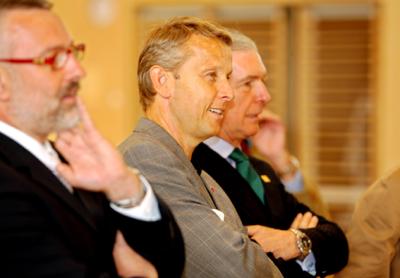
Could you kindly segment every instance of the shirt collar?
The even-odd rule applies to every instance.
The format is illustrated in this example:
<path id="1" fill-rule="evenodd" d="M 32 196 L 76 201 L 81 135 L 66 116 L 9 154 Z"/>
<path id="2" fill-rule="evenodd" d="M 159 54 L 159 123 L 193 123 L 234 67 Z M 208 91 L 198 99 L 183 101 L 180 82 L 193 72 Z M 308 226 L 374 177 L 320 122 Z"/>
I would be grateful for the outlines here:
<path id="1" fill-rule="evenodd" d="M 204 141 L 204 143 L 210 147 L 210 148 L 216 152 L 225 159 L 228 159 L 229 155 L 231 154 L 235 147 L 226 141 L 219 137 L 215 136 L 212 137 Z"/>
<path id="2" fill-rule="evenodd" d="M 21 131 L 4 122 L 0 121 L 0 132 L 14 141 L 20 145 L 28 151 L 44 164 L 47 167 L 53 172 L 54 172 L 59 161 L 59 157 L 49 142 L 47 141 L 43 144 L 38 141 L 32 137 Z"/>

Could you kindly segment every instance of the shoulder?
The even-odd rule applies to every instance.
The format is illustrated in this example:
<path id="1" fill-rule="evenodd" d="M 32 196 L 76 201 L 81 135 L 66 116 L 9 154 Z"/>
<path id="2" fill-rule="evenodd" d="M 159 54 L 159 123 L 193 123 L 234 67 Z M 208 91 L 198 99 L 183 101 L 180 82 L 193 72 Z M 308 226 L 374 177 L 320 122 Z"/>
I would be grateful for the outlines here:
<path id="1" fill-rule="evenodd" d="M 367 190 L 357 203 L 354 215 L 356 217 L 369 218 L 376 217 L 380 217 L 383 219 L 393 218 L 389 216 L 397 215 L 399 219 L 399 226 L 400 224 L 400 205 L 399 201 L 400 195 L 400 169 L 399 167 L 385 176 L 379 179 L 367 189 Z"/>
<path id="2" fill-rule="evenodd" d="M 192 154 L 191 161 L 196 168 L 196 169 L 200 170 L 205 169 L 209 172 L 211 164 L 215 169 L 215 163 L 220 160 L 218 159 L 224 160 L 221 156 L 205 144 L 204 143 L 200 143 L 195 149 Z M 221 167 L 216 167 L 219 168 Z"/>
<path id="3" fill-rule="evenodd" d="M 9 192 L 20 193 L 24 192 L 35 191 L 36 187 L 30 179 L 21 172 L 23 169 L 19 170 L 11 166 L 4 162 L 5 161 L 0 160 L 0 181 L 1 179 L 0 193 L 11 193 Z M 25 169 L 27 170 L 29 171 L 29 169 Z"/>
<path id="4" fill-rule="evenodd" d="M 269 164 L 265 161 L 257 158 L 253 156 L 249 156 L 249 159 L 254 168 L 258 171 L 268 171 L 266 172 L 273 174 L 276 178 L 277 176 L 271 165 Z"/>
<path id="5" fill-rule="evenodd" d="M 133 133 L 122 142 L 118 147 L 119 150 L 128 164 L 133 160 L 157 160 L 157 158 L 162 157 L 169 156 L 167 155 L 173 151 L 161 141 L 149 135 L 141 133 Z"/>
<path id="6" fill-rule="evenodd" d="M 400 168 L 397 168 L 376 182 L 371 188 L 373 188 L 380 186 L 376 184 L 382 184 L 380 185 L 381 187 L 385 187 L 388 190 L 392 192 L 396 192 L 396 194 L 399 194 L 400 192 Z"/>

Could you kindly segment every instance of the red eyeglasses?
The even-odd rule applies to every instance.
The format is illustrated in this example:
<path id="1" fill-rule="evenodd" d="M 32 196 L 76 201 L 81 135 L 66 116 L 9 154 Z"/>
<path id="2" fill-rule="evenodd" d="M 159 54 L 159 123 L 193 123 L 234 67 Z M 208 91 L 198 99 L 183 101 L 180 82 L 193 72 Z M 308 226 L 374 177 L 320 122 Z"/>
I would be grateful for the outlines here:
<path id="1" fill-rule="evenodd" d="M 0 58 L 0 62 L 13 63 L 27 64 L 44 65 L 49 65 L 54 70 L 58 70 L 64 67 L 71 53 L 77 60 L 81 60 L 83 57 L 85 49 L 85 44 L 79 44 L 77 45 L 72 45 L 68 48 L 56 50 L 50 54 L 46 54 L 40 57 L 34 58 L 28 58 L 24 59 L 16 58 Z"/>

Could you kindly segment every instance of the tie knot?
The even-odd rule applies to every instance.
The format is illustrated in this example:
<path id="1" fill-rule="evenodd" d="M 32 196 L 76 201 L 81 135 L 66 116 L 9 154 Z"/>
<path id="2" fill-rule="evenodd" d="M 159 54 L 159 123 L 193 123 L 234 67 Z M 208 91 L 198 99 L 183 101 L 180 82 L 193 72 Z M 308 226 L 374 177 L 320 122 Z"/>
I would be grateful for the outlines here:
<path id="1" fill-rule="evenodd" d="M 230 158 L 236 162 L 239 163 L 244 161 L 248 161 L 249 160 L 248 156 L 239 149 L 237 148 L 235 148 L 229 156 L 229 158 Z"/>

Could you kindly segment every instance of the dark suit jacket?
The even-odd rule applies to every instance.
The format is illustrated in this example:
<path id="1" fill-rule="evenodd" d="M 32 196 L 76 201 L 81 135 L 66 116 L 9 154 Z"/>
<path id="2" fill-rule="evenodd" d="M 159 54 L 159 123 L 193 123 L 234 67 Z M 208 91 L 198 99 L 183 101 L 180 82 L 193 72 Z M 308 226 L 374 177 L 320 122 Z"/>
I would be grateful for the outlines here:
<path id="1" fill-rule="evenodd" d="M 112 256 L 112 250 L 117 229 L 122 231 L 126 240 L 135 250 L 154 264 L 162 277 L 179 277 L 182 271 L 184 259 L 183 244 L 180 232 L 170 212 L 163 203 L 159 202 L 162 220 L 153 222 L 145 222 L 129 218 L 117 213 L 110 208 L 109 203 L 103 194 L 77 190 L 71 195 L 46 166 L 25 149 L 9 138 L 0 133 L 0 248 L 1 252 L 0 269 L 0 277 L 117 277 Z"/>
<path id="2" fill-rule="evenodd" d="M 225 191 L 230 198 L 238 212 L 244 225 L 252 225 L 256 224 L 279 229 L 288 229 L 297 213 L 303 213 L 311 210 L 308 207 L 298 202 L 294 196 L 287 192 L 277 176 L 271 167 L 263 161 L 250 157 L 250 161 L 260 176 L 265 174 L 272 181 L 268 183 L 263 182 L 265 190 L 265 206 L 259 199 L 248 184 L 246 180 L 222 157 L 206 145 L 202 143 L 195 150 L 192 157 L 192 162 L 198 170 L 204 170 L 212 176 Z M 348 248 L 347 241 L 341 229 L 335 224 L 318 215 L 319 219 L 319 223 L 316 228 L 303 230 L 310 238 L 312 242 L 312 250 L 316 259 L 316 263 L 317 275 L 325 275 L 336 272 L 343 268 L 346 264 L 348 259 Z M 271 254 L 271 257 L 277 265 L 285 277 L 311 277 L 308 273 L 303 272 L 298 264 L 293 260 L 286 262 L 282 260 L 275 260 Z"/>

